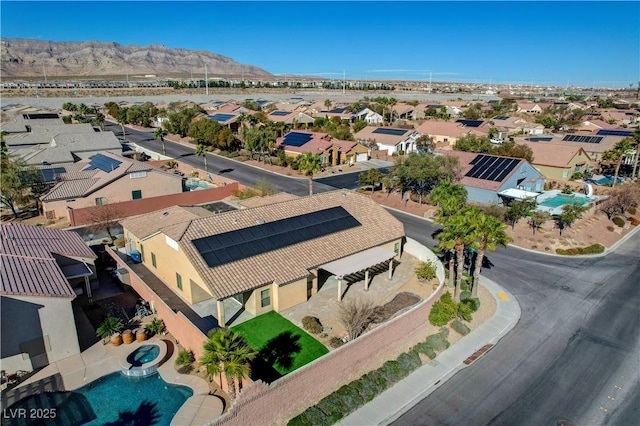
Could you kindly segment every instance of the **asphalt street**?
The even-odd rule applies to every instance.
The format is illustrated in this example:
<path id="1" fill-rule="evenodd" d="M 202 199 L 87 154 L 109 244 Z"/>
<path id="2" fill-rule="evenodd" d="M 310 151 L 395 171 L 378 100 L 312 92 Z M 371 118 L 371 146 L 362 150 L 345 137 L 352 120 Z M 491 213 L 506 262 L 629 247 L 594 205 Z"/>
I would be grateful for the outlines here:
<path id="1" fill-rule="evenodd" d="M 522 315 L 518 325 L 493 349 L 468 368 L 464 369 L 396 421 L 396 425 L 539 425 L 638 424 L 638 397 L 640 393 L 640 285 L 640 234 L 636 233 L 613 253 L 600 257 L 569 258 L 545 255 L 511 247 L 486 254 L 490 265 L 482 271 L 486 276 L 511 291 L 521 305 Z M 261 178 L 271 182 L 279 190 L 301 195 L 309 193 L 307 180 L 281 176 L 218 156 L 210 155 L 208 163 L 212 174 L 229 168 L 228 176 L 244 184 L 252 184 Z M 431 248 L 435 245 L 433 234 L 437 229 L 432 223 L 404 213 L 392 212 L 404 224 L 406 234 Z M 352 188 L 357 186 L 357 172 L 314 180 L 314 192 L 321 192 L 341 187 Z M 193 155 L 193 149 L 166 141 L 167 155 L 203 169 L 203 159 Z M 137 132 L 127 128 L 127 139 L 141 146 L 159 152 L 160 141 L 154 141 L 150 132 Z M 119 125 L 106 126 L 117 134 L 121 133 Z"/>

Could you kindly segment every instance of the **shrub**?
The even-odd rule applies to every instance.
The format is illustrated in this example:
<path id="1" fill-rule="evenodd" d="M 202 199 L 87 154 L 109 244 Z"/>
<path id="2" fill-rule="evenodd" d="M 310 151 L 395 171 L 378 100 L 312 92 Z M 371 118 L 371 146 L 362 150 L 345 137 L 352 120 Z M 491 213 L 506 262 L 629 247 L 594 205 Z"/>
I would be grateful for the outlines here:
<path id="1" fill-rule="evenodd" d="M 464 303 L 460 303 L 458 307 L 458 317 L 468 322 L 472 321 L 472 313 L 471 308 L 468 304 Z"/>
<path id="2" fill-rule="evenodd" d="M 611 232 L 615 231 L 614 230 L 614 227 L 610 225 L 608 227 L 607 225 L 607 230 Z"/>
<path id="3" fill-rule="evenodd" d="M 463 301 L 468 299 L 471 297 L 471 293 L 469 290 L 465 290 L 461 292 L 460 297 L 461 301 Z"/>
<path id="4" fill-rule="evenodd" d="M 464 303 L 469 304 L 471 308 L 471 312 L 475 312 L 479 309 L 480 305 L 480 300 L 477 298 L 469 298 L 464 301 Z"/>
<path id="5" fill-rule="evenodd" d="M 403 150 L 398 150 L 398 155 L 402 156 L 403 155 L 405 154 L 405 151 Z"/>
<path id="6" fill-rule="evenodd" d="M 364 405 L 365 401 L 363 397 L 360 393 L 358 389 L 354 387 L 350 384 L 341 387 L 336 393 L 339 398 L 343 404 L 345 410 L 342 415 L 347 415 L 356 410 L 360 406 Z"/>
<path id="7" fill-rule="evenodd" d="M 418 279 L 426 281 L 432 280 L 432 279 L 436 278 L 436 266 L 434 262 L 430 261 L 424 261 L 426 262 L 421 262 L 415 270 L 416 276 L 417 274 Z"/>
<path id="8" fill-rule="evenodd" d="M 445 328 L 440 332 L 436 334 L 428 336 L 425 341 L 434 351 L 440 352 L 448 348 L 450 345 L 447 339 L 449 330 Z"/>
<path id="9" fill-rule="evenodd" d="M 425 342 L 423 342 L 416 344 L 412 349 L 412 351 L 418 354 L 423 354 L 427 356 L 431 359 L 434 359 L 437 355 L 435 351 L 430 345 Z"/>
<path id="10" fill-rule="evenodd" d="M 567 184 L 562 188 L 561 193 L 564 194 L 571 194 L 574 192 L 572 187 L 569 185 Z"/>
<path id="11" fill-rule="evenodd" d="M 429 321 L 431 325 L 438 326 L 442 326 L 446 324 L 453 319 L 453 316 L 448 308 L 445 304 L 440 301 L 436 301 L 432 307 L 429 314 Z"/>
<path id="12" fill-rule="evenodd" d="M 370 384 L 372 383 L 365 379 L 365 376 L 362 376 L 361 378 L 351 383 L 350 385 L 359 392 L 363 399 L 364 403 L 371 401 L 376 395 L 377 397 L 378 389 Z"/>
<path id="13" fill-rule="evenodd" d="M 294 426 L 311 426 L 318 425 L 327 424 L 326 415 L 320 410 L 316 406 L 312 406 L 299 415 L 289 421 L 287 425 Z"/>
<path id="14" fill-rule="evenodd" d="M 302 318 L 302 324 L 304 329 L 309 332 L 313 334 L 318 334 L 323 331 L 323 327 L 320 321 L 317 317 L 310 316 L 306 316 Z"/>
<path id="15" fill-rule="evenodd" d="M 382 367 L 378 370 L 384 378 L 385 377 L 388 384 L 393 384 L 405 377 L 407 373 L 404 372 L 400 363 L 396 360 L 389 360 L 384 363 Z"/>
<path id="16" fill-rule="evenodd" d="M 456 319 L 456 320 L 453 321 L 451 325 L 454 330 L 458 333 L 463 336 L 467 335 L 470 331 L 470 328 L 463 323 Z"/>
<path id="17" fill-rule="evenodd" d="M 165 328 L 165 326 L 163 320 L 156 318 L 149 323 L 144 327 L 145 330 L 148 334 L 153 335 L 159 334 L 163 332 Z"/>
<path id="18" fill-rule="evenodd" d="M 412 372 L 416 369 L 422 365 L 420 358 L 418 354 L 414 352 L 410 352 L 408 353 L 403 353 L 399 356 L 397 360 L 400 365 L 407 373 L 407 375 Z"/>
<path id="19" fill-rule="evenodd" d="M 624 219 L 618 216 L 617 216 L 613 218 L 612 221 L 615 225 L 619 227 L 623 227 L 625 222 Z"/>
<path id="20" fill-rule="evenodd" d="M 633 206 L 628 208 L 628 212 L 632 215 L 635 215 L 637 211 L 635 207 L 634 208 Z"/>
<path id="21" fill-rule="evenodd" d="M 332 348 L 337 348 L 343 345 L 344 344 L 343 340 L 338 337 L 335 336 L 330 339 L 329 344 Z"/>
<path id="22" fill-rule="evenodd" d="M 175 362 L 176 365 L 179 366 L 178 371 L 183 374 L 188 374 L 192 369 L 192 364 L 195 360 L 194 353 L 188 350 L 184 349 L 178 353 Z"/>
<path id="23" fill-rule="evenodd" d="M 570 255 L 593 254 L 598 254 L 604 252 L 605 248 L 602 244 L 594 244 L 594 245 L 583 247 L 564 249 L 556 249 L 556 253 L 562 255 Z"/>
<path id="24" fill-rule="evenodd" d="M 634 217 L 630 217 L 629 220 L 629 221 L 632 226 L 636 226 L 640 225 L 640 220 L 639 220 Z"/>
<path id="25" fill-rule="evenodd" d="M 584 174 L 581 172 L 574 172 L 570 178 L 570 180 L 584 179 Z"/>
<path id="26" fill-rule="evenodd" d="M 110 338 L 114 334 L 118 333 L 125 327 L 121 319 L 116 317 L 107 317 L 99 326 L 96 331 L 96 336 L 100 338 L 106 339 Z"/>

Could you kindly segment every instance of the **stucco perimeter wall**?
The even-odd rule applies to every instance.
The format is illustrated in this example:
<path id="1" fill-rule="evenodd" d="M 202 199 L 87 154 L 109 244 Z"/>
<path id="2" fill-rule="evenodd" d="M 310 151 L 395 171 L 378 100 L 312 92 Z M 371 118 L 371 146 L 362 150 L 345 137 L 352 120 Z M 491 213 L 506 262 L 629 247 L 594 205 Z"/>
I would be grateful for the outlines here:
<path id="1" fill-rule="evenodd" d="M 130 269 L 127 265 L 108 245 L 105 249 L 113 259 L 117 262 L 119 266 L 128 270 L 132 288 L 144 299 L 151 304 L 152 300 L 158 317 L 164 321 L 166 328 L 176 339 L 182 346 L 192 351 L 198 360 L 203 354 L 203 344 L 207 339 L 205 335 L 198 329 L 180 312 L 174 312 L 160 297 L 155 294 L 134 271 Z"/>
<path id="2" fill-rule="evenodd" d="M 430 250 L 426 247 L 419 243 L 415 240 L 407 237 L 403 249 L 405 252 L 415 257 L 421 261 L 431 261 L 435 263 L 436 267 L 436 274 L 437 278 L 440 283 L 444 282 L 445 276 L 445 272 L 444 267 L 437 256 Z"/>
<path id="3" fill-rule="evenodd" d="M 389 352 L 394 348 L 407 344 L 415 334 L 427 335 L 428 315 L 431 307 L 435 301 L 439 299 L 443 291 L 443 280 L 440 280 L 440 286 L 429 298 L 416 307 L 353 341 L 337 349 L 294 372 L 268 385 L 260 381 L 255 382 L 245 388 L 240 396 L 228 413 L 213 421 L 210 425 L 246 425 L 255 424 L 258 418 L 260 424 L 283 425 L 290 419 L 301 413 L 307 408 L 318 403 L 321 399 L 364 374 L 380 366 L 382 362 L 390 358 Z M 440 263 L 440 276 L 444 277 L 444 269 Z"/>

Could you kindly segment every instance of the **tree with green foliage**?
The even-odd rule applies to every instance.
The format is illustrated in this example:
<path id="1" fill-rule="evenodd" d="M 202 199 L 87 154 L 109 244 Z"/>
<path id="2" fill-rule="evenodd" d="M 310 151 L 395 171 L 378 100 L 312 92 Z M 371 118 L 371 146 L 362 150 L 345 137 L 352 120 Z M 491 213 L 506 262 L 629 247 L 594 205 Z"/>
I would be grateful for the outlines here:
<path id="1" fill-rule="evenodd" d="M 433 138 L 431 136 L 427 135 L 423 135 L 418 138 L 417 138 L 415 142 L 417 148 L 419 152 L 424 152 L 431 153 L 432 150 L 434 146 Z"/>
<path id="2" fill-rule="evenodd" d="M 529 224 L 533 231 L 533 235 L 535 235 L 537 230 L 539 230 L 548 219 L 549 221 L 550 215 L 546 212 L 540 211 L 536 211 L 533 215 L 529 217 Z"/>
<path id="3" fill-rule="evenodd" d="M 107 317 L 99 326 L 96 330 L 96 336 L 103 339 L 109 339 L 113 335 L 118 333 L 125 327 L 121 319 L 116 317 Z"/>
<path id="4" fill-rule="evenodd" d="M 485 214 L 478 210 L 473 213 L 473 233 L 472 237 L 474 241 L 473 247 L 477 249 L 477 256 L 475 262 L 473 276 L 473 280 L 471 292 L 471 298 L 477 298 L 477 291 L 481 269 L 486 250 L 494 251 L 498 246 L 505 247 L 512 240 L 505 231 L 506 225 L 499 220 L 492 216 Z"/>
<path id="5" fill-rule="evenodd" d="M 470 133 L 466 135 L 457 139 L 456 143 L 454 145 L 454 150 L 461 151 L 479 153 L 490 153 L 494 147 L 486 136 L 478 136 L 474 134 Z"/>
<path id="6" fill-rule="evenodd" d="M 500 145 L 493 148 L 490 152 L 490 154 L 515 158 L 521 158 L 526 160 L 531 163 L 534 159 L 532 150 L 529 146 L 522 144 L 517 144 L 513 141 L 507 141 Z"/>
<path id="7" fill-rule="evenodd" d="M 426 153 L 420 153 L 412 152 L 407 156 L 398 160 L 392 174 L 397 182 L 397 186 L 402 192 L 403 197 L 405 192 L 409 191 L 414 194 L 418 195 L 420 205 L 424 195 L 428 194 L 438 183 L 444 180 L 456 181 L 460 179 L 460 166 L 456 157 L 448 156 L 433 156 Z"/>
<path id="8" fill-rule="evenodd" d="M 365 120 L 359 119 L 358 118 L 352 125 L 353 129 L 353 133 L 356 133 L 365 128 L 368 124 Z"/>
<path id="9" fill-rule="evenodd" d="M 119 116 L 120 106 L 115 102 L 111 101 L 104 104 L 108 114 L 115 119 Z"/>
<path id="10" fill-rule="evenodd" d="M 189 126 L 188 135 L 191 138 L 191 142 L 197 145 L 213 146 L 215 145 L 217 133 L 223 128 L 217 121 L 206 118 L 202 118 L 195 121 Z"/>
<path id="11" fill-rule="evenodd" d="M 624 159 L 625 159 L 633 149 L 633 138 L 624 138 L 616 143 L 612 149 L 605 151 L 602 155 L 602 161 L 615 164 L 615 171 L 613 180 L 611 185 L 612 189 L 617 183 L 620 168 Z"/>
<path id="12" fill-rule="evenodd" d="M 562 214 L 555 216 L 556 227 L 559 229 L 561 238 L 563 233 L 564 229 L 571 227 L 576 221 L 582 217 L 587 208 L 586 206 L 581 206 L 577 203 L 563 205 L 562 210 Z"/>
<path id="13" fill-rule="evenodd" d="M 249 377 L 250 369 L 250 364 L 257 354 L 246 342 L 244 337 L 227 328 L 219 328 L 209 333 L 207 341 L 203 345 L 203 354 L 199 361 L 200 365 L 205 367 L 210 378 L 219 374 L 222 382 L 222 374 L 227 378 L 229 398 L 234 399 L 236 394 L 236 386 L 239 391 L 243 380 Z"/>
<path id="14" fill-rule="evenodd" d="M 3 152 L 1 164 L 0 183 L 0 204 L 4 205 L 11 210 L 14 218 L 18 217 L 17 209 L 35 200 L 37 195 L 44 192 L 45 188 L 41 173 L 34 166 L 28 166 L 22 158 L 9 154 Z"/>
<path id="15" fill-rule="evenodd" d="M 528 212 L 535 208 L 537 204 L 535 200 L 531 198 L 527 198 L 522 200 L 512 200 L 508 205 L 505 217 L 508 223 L 512 226 L 512 230 L 515 229 L 515 226 L 520 219 L 526 216 Z"/>
<path id="16" fill-rule="evenodd" d="M 197 156 L 202 156 L 204 159 L 204 164 L 205 172 L 208 172 L 207 157 L 208 148 L 206 145 L 202 144 L 198 144 L 195 149 L 194 154 Z"/>
<path id="17" fill-rule="evenodd" d="M 371 186 L 371 195 L 373 195 L 376 185 L 381 182 L 381 181 L 384 176 L 385 175 L 374 168 L 370 168 L 368 171 L 360 173 L 358 176 L 358 181 L 360 185 L 367 186 Z"/>
<path id="18" fill-rule="evenodd" d="M 477 120 L 481 118 L 482 116 L 482 104 L 480 103 L 475 103 L 470 105 L 463 111 L 462 116 L 466 119 L 473 120 Z"/>
<path id="19" fill-rule="evenodd" d="M 635 148 L 636 151 L 634 161 L 631 178 L 636 178 L 634 177 L 640 176 L 640 173 L 638 173 L 638 165 L 640 158 L 640 127 L 636 127 L 633 132 L 632 137 L 632 144 Z M 639 88 L 640 91 L 640 85 Z"/>
<path id="20" fill-rule="evenodd" d="M 153 135 L 154 139 L 158 140 L 158 138 L 161 142 L 162 148 L 162 154 L 166 156 L 166 149 L 164 137 L 167 135 L 167 131 L 160 127 L 155 130 Z"/>
<path id="21" fill-rule="evenodd" d="M 448 216 L 464 207 L 467 200 L 467 189 L 462 185 L 453 183 L 449 180 L 442 180 L 430 193 L 430 201 L 439 207 L 440 207 L 442 216 Z"/>
<path id="22" fill-rule="evenodd" d="M 320 170 L 322 166 L 322 162 L 320 157 L 318 154 L 314 154 L 307 152 L 298 157 L 298 166 L 299 170 L 303 171 L 305 175 L 309 180 L 309 195 L 313 195 L 313 175 Z"/>
<path id="23" fill-rule="evenodd" d="M 166 129 L 171 133 L 180 135 L 180 137 L 186 137 L 188 134 L 189 128 L 196 117 L 203 116 L 207 114 L 200 106 L 194 106 L 186 107 L 178 103 L 171 103 L 167 110 L 167 120 L 165 124 Z"/>

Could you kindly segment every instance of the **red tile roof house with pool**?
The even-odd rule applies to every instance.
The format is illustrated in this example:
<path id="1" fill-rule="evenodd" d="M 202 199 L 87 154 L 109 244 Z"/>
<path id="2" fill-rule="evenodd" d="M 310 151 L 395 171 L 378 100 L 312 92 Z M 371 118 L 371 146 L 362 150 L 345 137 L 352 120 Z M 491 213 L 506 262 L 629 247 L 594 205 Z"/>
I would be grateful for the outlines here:
<path id="1" fill-rule="evenodd" d="M 94 263 L 96 256 L 76 232 L 10 223 L 0 225 L 0 254 L 1 268 L 0 272 L 1 358 L 2 368 L 8 375 L 19 370 L 32 371 L 57 361 L 80 353 L 72 304 L 77 295 L 83 293 L 90 297 L 91 292 L 89 278 L 96 275 Z"/>

